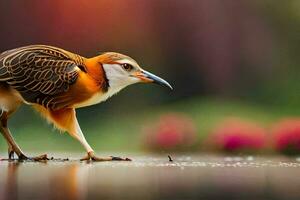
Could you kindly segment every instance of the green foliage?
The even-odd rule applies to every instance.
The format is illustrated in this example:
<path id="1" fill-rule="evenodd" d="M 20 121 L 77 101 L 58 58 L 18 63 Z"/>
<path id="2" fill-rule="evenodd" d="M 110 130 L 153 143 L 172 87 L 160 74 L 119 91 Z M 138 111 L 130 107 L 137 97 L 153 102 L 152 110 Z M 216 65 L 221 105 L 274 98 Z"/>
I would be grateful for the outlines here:
<path id="1" fill-rule="evenodd" d="M 270 107 L 229 100 L 219 100 L 212 98 L 202 99 L 195 98 L 191 99 L 153 108 L 134 110 L 115 113 L 111 113 L 107 111 L 101 114 L 97 112 L 88 115 L 84 109 L 78 111 L 79 117 L 83 131 L 91 145 L 98 151 L 138 151 L 143 149 L 142 142 L 142 128 L 146 125 L 158 119 L 160 115 L 170 112 L 174 112 L 183 113 L 191 117 L 195 122 L 199 136 L 199 142 L 207 136 L 215 125 L 223 119 L 229 117 L 240 117 L 244 119 L 250 119 L 266 126 L 282 117 L 293 115 L 299 115 L 299 111 L 292 109 L 276 107 Z M 52 131 L 52 125 L 49 125 L 29 108 L 24 106 L 14 117 L 9 125 L 13 134 L 21 147 L 26 151 L 41 152 L 50 152 L 60 151 L 64 152 L 73 151 L 83 151 L 81 145 L 66 133 L 61 134 L 56 130 Z M 0 140 L 0 148 L 1 152 L 6 152 L 6 144 L 2 138 Z"/>

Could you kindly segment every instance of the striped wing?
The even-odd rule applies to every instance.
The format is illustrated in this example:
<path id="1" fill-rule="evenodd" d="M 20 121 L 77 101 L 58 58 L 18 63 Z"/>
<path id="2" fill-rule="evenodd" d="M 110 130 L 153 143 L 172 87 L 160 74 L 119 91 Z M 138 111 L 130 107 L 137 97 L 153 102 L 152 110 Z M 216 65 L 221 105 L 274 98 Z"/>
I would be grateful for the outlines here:
<path id="1" fill-rule="evenodd" d="M 77 66 L 83 64 L 83 58 L 77 55 L 58 48 L 41 45 L 34 45 L 11 50 L 0 54 L 0 82 L 4 81 L 19 92 L 26 101 L 32 103 L 37 103 L 51 109 L 57 109 L 64 106 L 64 101 L 59 104 L 55 100 L 55 96 L 68 91 L 70 85 L 72 85 L 76 80 L 78 76 L 78 70 Z"/>

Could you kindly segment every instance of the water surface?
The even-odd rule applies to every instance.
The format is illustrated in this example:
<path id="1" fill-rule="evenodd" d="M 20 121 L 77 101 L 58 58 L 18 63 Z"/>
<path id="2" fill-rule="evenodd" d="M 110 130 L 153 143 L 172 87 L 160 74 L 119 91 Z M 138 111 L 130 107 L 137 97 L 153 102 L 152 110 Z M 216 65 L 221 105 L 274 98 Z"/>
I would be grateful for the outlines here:
<path id="1" fill-rule="evenodd" d="M 153 155 L 133 156 L 133 162 L 80 162 L 76 159 L 81 155 L 75 155 L 68 161 L 55 160 L 46 162 L 16 162 L 0 161 L 0 199 L 79 199 L 202 199 L 300 199 L 300 162 L 293 158 L 277 157 L 267 157 L 259 158 L 251 156 L 237 157 L 206 155 L 179 156 L 173 155 L 173 162 L 169 162 L 167 155 L 161 156 Z"/>

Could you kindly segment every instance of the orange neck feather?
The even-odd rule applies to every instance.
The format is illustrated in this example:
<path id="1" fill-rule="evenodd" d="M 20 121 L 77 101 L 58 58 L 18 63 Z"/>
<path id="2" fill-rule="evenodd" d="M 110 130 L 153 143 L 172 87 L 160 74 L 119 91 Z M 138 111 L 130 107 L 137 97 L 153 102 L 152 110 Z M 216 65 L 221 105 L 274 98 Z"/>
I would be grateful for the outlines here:
<path id="1" fill-rule="evenodd" d="M 85 61 L 85 65 L 87 69 L 87 74 L 94 79 L 104 93 L 105 92 L 108 90 L 109 84 L 106 75 L 99 58 L 101 56 L 96 56 L 98 57 L 95 57 L 88 59 Z"/>

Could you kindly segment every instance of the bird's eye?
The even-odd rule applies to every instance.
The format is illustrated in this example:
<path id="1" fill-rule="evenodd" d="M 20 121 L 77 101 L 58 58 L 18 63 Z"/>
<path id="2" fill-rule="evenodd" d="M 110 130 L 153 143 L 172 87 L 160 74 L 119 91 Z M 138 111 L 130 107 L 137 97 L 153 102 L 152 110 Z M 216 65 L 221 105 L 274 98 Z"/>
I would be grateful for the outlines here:
<path id="1" fill-rule="evenodd" d="M 133 68 L 133 66 L 127 63 L 125 63 L 121 65 L 126 71 L 131 71 Z"/>

